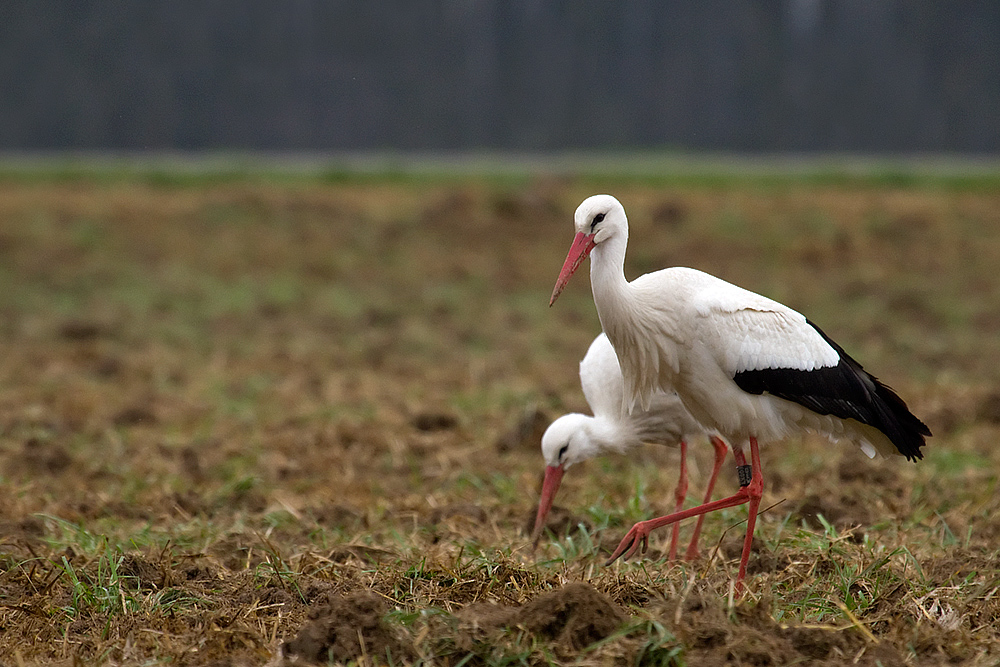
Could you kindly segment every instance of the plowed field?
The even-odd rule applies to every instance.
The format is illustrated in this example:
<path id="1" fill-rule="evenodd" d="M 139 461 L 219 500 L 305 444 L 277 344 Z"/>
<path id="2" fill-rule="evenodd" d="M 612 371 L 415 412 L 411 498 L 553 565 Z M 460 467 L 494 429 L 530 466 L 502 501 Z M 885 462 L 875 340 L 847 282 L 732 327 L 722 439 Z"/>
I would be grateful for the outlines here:
<path id="1" fill-rule="evenodd" d="M 673 184 L 569 179 L 229 179 L 182 182 L 74 177 L 0 180 L 0 659 L 3 665 L 62 664 L 246 665 L 341 662 L 454 665 L 559 664 L 669 665 L 992 665 L 1000 661 L 1000 446 L 1000 191 L 991 188 L 802 180 Z M 576 373 L 578 361 L 600 329 L 583 270 L 551 310 L 547 299 L 572 237 L 572 213 L 581 198 L 602 190 L 618 195 L 631 215 L 628 277 L 673 264 L 698 267 L 798 308 L 901 395 L 933 431 L 924 461 L 869 460 L 858 450 L 807 437 L 762 445 L 765 492 L 745 598 L 731 598 L 746 511 L 737 508 L 707 518 L 699 562 L 669 563 L 664 557 L 667 532 L 655 536 L 645 557 L 604 567 L 603 560 L 632 523 L 670 508 L 678 453 L 657 446 L 576 466 L 567 473 L 547 535 L 533 555 L 528 539 L 541 481 L 540 433 L 560 413 L 586 410 Z M 699 496 L 713 455 L 707 442 L 695 441 L 690 504 Z M 736 490 L 735 470 L 725 466 L 716 496 Z"/>

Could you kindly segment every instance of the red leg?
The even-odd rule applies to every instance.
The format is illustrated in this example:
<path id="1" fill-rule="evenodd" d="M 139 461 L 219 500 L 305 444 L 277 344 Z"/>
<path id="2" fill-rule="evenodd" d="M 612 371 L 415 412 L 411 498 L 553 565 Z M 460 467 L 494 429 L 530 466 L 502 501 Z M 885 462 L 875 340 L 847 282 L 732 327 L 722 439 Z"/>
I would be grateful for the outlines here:
<path id="1" fill-rule="evenodd" d="M 686 441 L 682 439 L 680 442 L 680 455 L 679 478 L 675 493 L 676 506 L 674 511 L 678 512 L 682 509 L 687 494 L 688 484 L 686 464 L 687 446 Z M 679 538 L 679 523 L 675 523 L 673 527 L 668 555 L 668 560 L 672 561 L 676 559 L 677 545 Z"/>
<path id="2" fill-rule="evenodd" d="M 615 551 L 606 562 L 607 566 L 621 556 L 629 559 L 641 546 L 644 553 L 648 547 L 648 536 L 652 530 L 667 525 L 692 517 L 735 506 L 749 502 L 750 498 L 745 486 L 732 496 L 662 517 L 636 523 L 624 537 Z"/>
<path id="3" fill-rule="evenodd" d="M 715 450 L 715 459 L 713 469 L 707 484 L 706 492 L 704 497 L 703 504 L 710 502 L 717 478 L 725 459 L 728 448 L 726 444 L 718 437 L 713 435 L 710 439 Z M 685 556 L 685 560 L 695 560 L 699 554 L 698 544 L 705 514 L 698 515 L 698 517 L 690 543 Z M 674 524 L 675 528 L 679 524 Z"/>
<path id="4" fill-rule="evenodd" d="M 762 495 L 763 487 L 758 445 L 756 438 L 750 437 L 752 467 L 753 471 L 750 484 L 746 488 L 749 496 L 747 525 L 742 556 L 735 586 L 735 594 L 740 594 L 744 588 L 743 582 L 750 554 L 758 511 Z"/>
<path id="5" fill-rule="evenodd" d="M 668 515 L 635 524 L 621 541 L 617 549 L 605 563 L 609 565 L 620 557 L 629 558 L 641 547 L 644 553 L 648 547 L 648 537 L 652 530 L 692 517 L 702 515 L 714 511 L 748 503 L 750 511 L 742 558 L 736 582 L 737 593 L 743 590 L 742 582 L 748 561 L 757 512 L 762 494 L 763 486 L 759 459 L 758 444 L 755 438 L 750 438 L 751 456 L 753 470 L 750 484 L 729 497 Z M 739 450 L 733 450 L 735 455 Z"/>
<path id="6" fill-rule="evenodd" d="M 746 464 L 745 456 L 743 452 L 742 447 L 733 447 L 733 453 L 735 461 L 737 467 L 742 466 Z"/>

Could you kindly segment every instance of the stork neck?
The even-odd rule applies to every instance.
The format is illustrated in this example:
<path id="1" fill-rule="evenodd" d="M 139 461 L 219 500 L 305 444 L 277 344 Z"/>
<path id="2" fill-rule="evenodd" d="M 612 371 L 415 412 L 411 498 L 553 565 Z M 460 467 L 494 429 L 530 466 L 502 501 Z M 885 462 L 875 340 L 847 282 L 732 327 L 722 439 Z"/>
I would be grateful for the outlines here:
<path id="1" fill-rule="evenodd" d="M 590 457 L 606 452 L 622 452 L 637 443 L 634 435 L 617 420 L 600 416 L 592 418 L 588 425 L 588 433 L 590 440 Z"/>
<path id="2" fill-rule="evenodd" d="M 591 282 L 595 305 L 602 323 L 606 322 L 608 316 L 614 317 L 620 309 L 628 309 L 633 297 L 624 273 L 624 262 L 627 243 L 627 235 L 616 235 L 595 247 L 591 254 Z"/>

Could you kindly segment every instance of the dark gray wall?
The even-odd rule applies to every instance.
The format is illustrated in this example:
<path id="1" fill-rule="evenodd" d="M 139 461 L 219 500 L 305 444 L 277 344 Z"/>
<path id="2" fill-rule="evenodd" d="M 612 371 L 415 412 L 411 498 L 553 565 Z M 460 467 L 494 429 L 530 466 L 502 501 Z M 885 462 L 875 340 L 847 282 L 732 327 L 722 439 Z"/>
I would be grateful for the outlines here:
<path id="1" fill-rule="evenodd" d="M 5 0 L 0 7 L 0 148 L 242 148 L 308 150 L 336 149 L 673 147 L 736 150 L 954 151 L 985 152 L 1000 150 L 1000 1 L 938 0 L 294 0 L 247 2 L 216 0 Z"/>

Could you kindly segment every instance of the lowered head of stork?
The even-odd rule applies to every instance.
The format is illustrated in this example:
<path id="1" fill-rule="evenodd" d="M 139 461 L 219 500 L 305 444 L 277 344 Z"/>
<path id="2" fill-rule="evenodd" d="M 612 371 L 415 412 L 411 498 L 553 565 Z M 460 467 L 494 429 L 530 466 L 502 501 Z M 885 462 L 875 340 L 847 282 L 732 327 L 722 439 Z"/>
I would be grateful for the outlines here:
<path id="1" fill-rule="evenodd" d="M 562 416 L 551 423 L 544 433 L 541 440 L 541 448 L 547 467 L 559 467 L 565 470 L 575 464 L 609 451 L 621 452 L 626 448 L 615 441 L 616 429 L 614 424 L 604 418 L 575 413 L 570 413 Z"/>
<path id="2" fill-rule="evenodd" d="M 533 546 L 537 545 L 545 525 L 545 520 L 551 508 L 563 477 L 565 470 L 575 464 L 599 454 L 606 449 L 608 442 L 605 438 L 597 439 L 593 436 L 594 429 L 602 430 L 600 421 L 594 417 L 577 413 L 571 413 L 562 416 L 549 425 L 542 437 L 541 446 L 546 466 L 541 496 L 532 537 Z"/>

